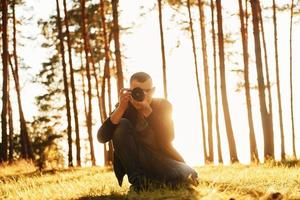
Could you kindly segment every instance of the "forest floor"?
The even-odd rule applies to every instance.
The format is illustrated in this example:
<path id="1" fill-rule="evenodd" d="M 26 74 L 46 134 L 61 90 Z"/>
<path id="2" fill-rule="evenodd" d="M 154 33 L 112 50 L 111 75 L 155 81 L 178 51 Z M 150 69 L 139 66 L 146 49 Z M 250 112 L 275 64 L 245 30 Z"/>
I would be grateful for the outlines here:
<path id="1" fill-rule="evenodd" d="M 300 199 L 300 171 L 299 162 L 296 166 L 260 165 L 244 165 L 236 164 L 229 166 L 220 165 L 218 166 L 209 165 L 195 168 L 199 175 L 199 181 L 200 183 L 198 187 L 182 188 L 175 190 L 164 188 L 154 191 L 142 192 L 138 194 L 129 190 L 129 184 L 125 176 L 123 186 L 119 187 L 113 172 L 110 168 L 98 167 L 91 167 L 37 171 L 33 165 L 23 162 L 11 166 L 5 165 L 0 166 L 0 199 L 11 199 L 15 200 L 20 199 L 28 200 L 49 199 L 74 199 L 85 200 L 89 199 L 96 200 L 122 199 L 147 200 L 153 199 L 164 200 L 179 199 L 177 200 L 210 199 L 215 200 L 222 199 Z"/>

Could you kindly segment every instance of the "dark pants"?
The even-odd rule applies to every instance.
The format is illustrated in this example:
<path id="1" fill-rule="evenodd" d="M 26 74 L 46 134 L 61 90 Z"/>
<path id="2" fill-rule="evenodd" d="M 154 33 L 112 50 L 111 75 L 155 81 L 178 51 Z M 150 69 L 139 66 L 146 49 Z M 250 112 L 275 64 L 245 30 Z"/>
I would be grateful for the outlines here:
<path id="1" fill-rule="evenodd" d="M 134 185 L 138 185 L 142 183 L 145 183 L 145 179 L 151 181 L 164 183 L 173 185 L 179 183 L 184 182 L 186 178 L 190 175 L 197 177 L 197 173 L 190 167 L 183 162 L 179 162 L 166 156 L 163 156 L 159 151 L 152 148 L 142 143 L 140 139 L 140 135 L 135 129 L 129 120 L 122 118 L 113 135 L 113 144 L 115 152 L 124 167 L 128 177 L 129 182 Z"/>

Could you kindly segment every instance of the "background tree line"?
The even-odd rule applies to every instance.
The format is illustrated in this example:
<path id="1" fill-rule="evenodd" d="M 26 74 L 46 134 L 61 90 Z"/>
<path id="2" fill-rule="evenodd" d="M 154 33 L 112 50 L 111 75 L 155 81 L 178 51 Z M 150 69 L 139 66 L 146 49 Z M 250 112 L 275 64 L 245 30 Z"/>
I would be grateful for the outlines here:
<path id="1" fill-rule="evenodd" d="M 23 2 L 14 0 L 1 0 L 2 63 L 3 77 L 2 83 L 2 105 L 1 121 L 2 133 L 0 162 L 12 161 L 18 158 L 34 160 L 41 168 L 48 164 L 63 164 L 62 146 L 67 146 L 68 156 L 68 166 L 72 167 L 76 156 L 76 165 L 81 167 L 83 151 L 92 165 L 96 164 L 96 156 L 93 143 L 93 125 L 96 120 L 103 122 L 113 109 L 112 100 L 112 93 L 119 91 L 123 86 L 123 73 L 120 28 L 124 33 L 128 30 L 119 25 L 118 0 L 99 0 L 99 2 L 84 0 L 76 1 L 56 0 L 56 13 L 46 21 L 39 21 L 39 25 L 46 40 L 41 47 L 53 50 L 47 61 L 43 63 L 41 71 L 37 75 L 33 81 L 43 86 L 43 94 L 35 98 L 39 111 L 32 122 L 28 122 L 25 118 L 22 105 L 22 92 L 20 87 L 18 45 L 17 37 L 18 21 L 15 14 L 15 6 L 22 6 Z M 190 74 L 196 78 L 196 85 L 192 87 L 196 89 L 198 94 L 201 129 L 200 133 L 203 141 L 203 149 L 199 150 L 206 162 L 214 162 L 214 151 L 218 151 L 218 161 L 223 163 L 221 141 L 221 132 L 226 132 L 231 162 L 238 162 L 235 134 L 232 125 L 232 118 L 228 101 L 226 73 L 229 60 L 226 56 L 231 53 L 226 49 L 231 41 L 224 32 L 224 8 L 220 0 L 213 1 L 193 0 L 171 0 L 165 1 L 157 0 L 156 10 L 158 17 L 161 51 L 164 97 L 168 99 L 168 78 L 167 69 L 171 70 L 166 57 L 165 38 L 169 36 L 164 33 L 166 24 L 163 23 L 164 14 L 163 9 L 168 6 L 180 12 L 185 12 L 187 27 L 184 31 L 189 33 L 192 46 L 191 53 L 194 59 L 195 74 Z M 242 42 L 243 69 L 238 72 L 243 74 L 242 83 L 237 87 L 245 92 L 245 96 L 249 133 L 245 134 L 250 143 L 250 149 L 251 161 L 258 162 L 258 150 L 253 118 L 251 87 L 249 76 L 250 61 L 249 57 L 250 51 L 254 51 L 257 80 L 255 87 L 258 91 L 259 103 L 264 142 L 264 157 L 274 159 L 274 123 L 279 123 L 280 127 L 281 144 L 280 149 L 282 161 L 287 158 L 285 143 L 285 131 L 283 127 L 282 104 L 279 65 L 278 33 L 277 12 L 290 12 L 290 35 L 289 42 L 290 67 L 290 110 L 291 116 L 293 158 L 297 158 L 295 141 L 296 135 L 294 116 L 293 61 L 292 55 L 294 15 L 299 15 L 299 1 L 294 1 L 279 8 L 274 0 L 271 7 L 262 7 L 260 0 L 237 0 L 238 8 L 234 14 L 239 17 L 240 29 L 239 37 Z M 268 57 L 268 50 L 264 25 L 267 20 L 273 20 L 275 54 L 274 58 Z M 104 148 L 104 155 L 105 165 L 112 165 L 112 144 L 108 143 Z M 14 89 L 17 96 L 18 111 L 13 112 L 10 95 Z M 270 67 L 276 70 L 276 83 L 272 85 L 270 78 Z M 220 130 L 220 115 L 223 115 L 226 130 Z M 264 19 L 263 12 L 272 11 L 272 19 Z M 201 39 L 201 49 L 197 48 L 196 33 Z M 18 115 L 19 120 L 18 125 L 14 124 L 13 115 Z M 273 115 L 278 110 L 279 122 L 275 121 Z M 278 108 L 274 108 L 273 101 L 275 94 Z M 269 65 L 269 59 L 274 59 L 275 66 Z M 271 87 L 276 87 L 276 94 L 271 93 Z M 200 33 L 195 31 L 195 26 L 199 26 Z M 208 46 L 213 48 L 212 55 L 208 50 Z M 114 83 L 117 88 L 115 92 L 112 88 Z M 209 64 L 209 59 L 213 59 L 213 65 Z M 204 83 L 204 92 L 200 86 Z M 217 150 L 213 149 L 216 143 Z M 249 39 L 252 31 L 252 39 Z M 248 47 L 254 46 L 254 50 Z"/>

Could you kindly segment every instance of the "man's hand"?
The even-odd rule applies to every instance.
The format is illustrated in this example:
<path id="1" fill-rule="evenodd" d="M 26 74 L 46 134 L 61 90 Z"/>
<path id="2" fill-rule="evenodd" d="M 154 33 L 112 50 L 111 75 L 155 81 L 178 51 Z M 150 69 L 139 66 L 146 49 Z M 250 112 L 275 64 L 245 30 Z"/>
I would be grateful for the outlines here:
<path id="1" fill-rule="evenodd" d="M 119 93 L 119 104 L 118 108 L 122 110 L 123 111 L 124 111 L 128 108 L 128 104 L 131 98 L 131 91 L 127 90 L 123 88 L 122 88 Z"/>

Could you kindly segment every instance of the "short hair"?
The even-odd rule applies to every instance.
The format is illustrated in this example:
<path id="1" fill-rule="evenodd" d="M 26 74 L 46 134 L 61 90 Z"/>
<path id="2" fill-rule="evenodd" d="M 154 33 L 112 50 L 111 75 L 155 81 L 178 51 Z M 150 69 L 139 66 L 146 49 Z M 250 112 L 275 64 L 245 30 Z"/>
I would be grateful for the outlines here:
<path id="1" fill-rule="evenodd" d="M 133 80 L 137 80 L 139 82 L 144 82 L 148 80 L 149 79 L 151 79 L 151 76 L 148 74 L 144 72 L 137 72 L 133 74 L 130 79 L 130 84 Z"/>

